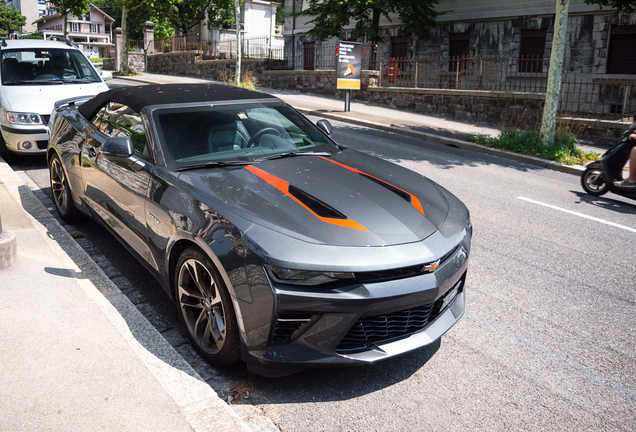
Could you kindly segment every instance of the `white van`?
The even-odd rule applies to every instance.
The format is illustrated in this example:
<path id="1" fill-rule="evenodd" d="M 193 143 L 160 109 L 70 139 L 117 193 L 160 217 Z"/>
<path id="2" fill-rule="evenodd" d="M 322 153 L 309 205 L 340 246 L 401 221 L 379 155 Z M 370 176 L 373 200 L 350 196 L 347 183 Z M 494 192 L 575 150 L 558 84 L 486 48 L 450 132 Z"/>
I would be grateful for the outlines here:
<path id="1" fill-rule="evenodd" d="M 45 154 L 49 139 L 48 120 L 56 101 L 77 96 L 92 96 L 109 89 L 103 80 L 112 78 L 111 72 L 98 72 L 80 50 L 60 42 L 45 40 L 3 40 L 0 44 L 1 63 L 0 76 L 0 156 L 6 159 L 11 156 L 11 152 L 23 154 Z"/>

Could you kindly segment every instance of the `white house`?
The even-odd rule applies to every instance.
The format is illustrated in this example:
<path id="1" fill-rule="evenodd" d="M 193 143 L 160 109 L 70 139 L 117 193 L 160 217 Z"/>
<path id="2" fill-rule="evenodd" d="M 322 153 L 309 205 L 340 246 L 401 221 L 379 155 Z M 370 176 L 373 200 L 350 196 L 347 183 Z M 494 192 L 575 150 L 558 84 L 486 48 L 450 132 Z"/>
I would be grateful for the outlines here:
<path id="1" fill-rule="evenodd" d="M 72 43 L 80 48 L 89 57 L 108 57 L 108 49 L 113 47 L 112 40 L 112 25 L 115 20 L 96 6 L 91 4 L 90 9 L 87 15 L 82 17 L 76 17 L 69 14 L 67 17 L 67 34 Z M 38 19 L 34 23 L 37 27 L 36 33 L 41 33 L 45 39 L 58 39 L 62 40 L 64 36 L 64 16 L 50 7 L 48 14 Z"/>

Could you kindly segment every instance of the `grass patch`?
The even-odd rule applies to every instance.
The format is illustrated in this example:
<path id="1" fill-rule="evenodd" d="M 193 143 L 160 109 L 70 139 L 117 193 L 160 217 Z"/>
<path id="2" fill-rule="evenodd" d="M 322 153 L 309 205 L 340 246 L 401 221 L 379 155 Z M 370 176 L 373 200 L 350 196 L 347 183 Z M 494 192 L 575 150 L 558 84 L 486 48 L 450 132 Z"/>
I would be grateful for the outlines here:
<path id="1" fill-rule="evenodd" d="M 563 163 L 567 165 L 584 165 L 592 161 L 600 160 L 600 155 L 595 152 L 583 152 L 576 144 L 576 139 L 569 133 L 565 131 L 558 131 L 555 136 L 555 140 L 554 145 L 546 145 L 540 138 L 539 132 L 532 130 L 525 130 L 512 129 L 504 131 L 498 138 L 492 138 L 480 135 L 470 140 L 472 142 L 489 147 L 528 155 L 538 157 Z"/>
<path id="2" fill-rule="evenodd" d="M 257 78 L 251 70 L 244 70 L 241 74 L 241 82 L 238 86 L 236 83 L 236 77 L 235 73 L 229 70 L 225 70 L 218 75 L 218 80 L 223 82 L 226 85 L 228 85 L 255 91 L 259 83 Z"/>

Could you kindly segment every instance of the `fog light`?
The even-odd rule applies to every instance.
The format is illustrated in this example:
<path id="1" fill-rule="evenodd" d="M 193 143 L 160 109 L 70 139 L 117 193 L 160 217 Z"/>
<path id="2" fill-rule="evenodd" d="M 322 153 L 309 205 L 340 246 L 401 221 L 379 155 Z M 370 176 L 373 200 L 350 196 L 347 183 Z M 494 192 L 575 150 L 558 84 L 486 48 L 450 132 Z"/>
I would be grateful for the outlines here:
<path id="1" fill-rule="evenodd" d="M 22 142 L 22 147 L 25 149 L 30 149 L 32 147 L 32 143 L 29 141 L 26 141 Z"/>

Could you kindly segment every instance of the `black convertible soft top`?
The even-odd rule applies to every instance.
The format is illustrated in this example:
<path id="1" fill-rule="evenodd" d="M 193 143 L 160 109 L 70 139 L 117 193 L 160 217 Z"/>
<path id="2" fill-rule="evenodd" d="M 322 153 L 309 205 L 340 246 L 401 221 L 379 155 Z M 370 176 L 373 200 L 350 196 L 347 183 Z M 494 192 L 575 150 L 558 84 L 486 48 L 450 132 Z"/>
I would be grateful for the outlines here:
<path id="1" fill-rule="evenodd" d="M 270 95 L 235 87 L 215 84 L 164 84 L 162 85 L 150 85 L 123 87 L 115 88 L 99 94 L 80 105 L 78 109 L 83 116 L 90 120 L 107 102 L 117 102 L 128 106 L 137 112 L 141 111 L 144 107 L 154 105 L 209 102 L 237 100 L 266 99 L 275 98 Z"/>

